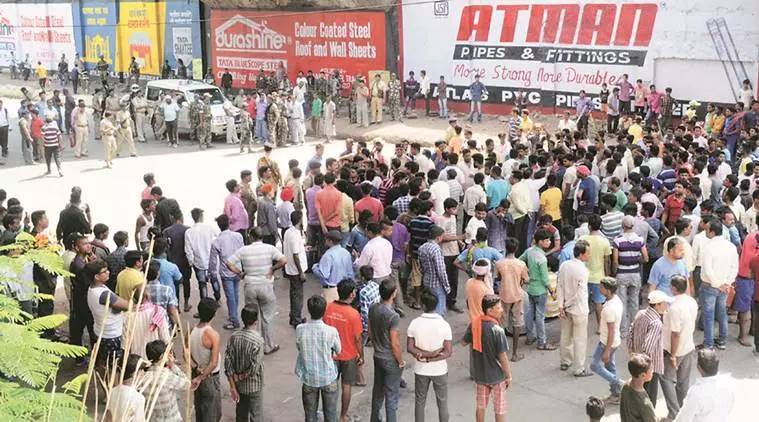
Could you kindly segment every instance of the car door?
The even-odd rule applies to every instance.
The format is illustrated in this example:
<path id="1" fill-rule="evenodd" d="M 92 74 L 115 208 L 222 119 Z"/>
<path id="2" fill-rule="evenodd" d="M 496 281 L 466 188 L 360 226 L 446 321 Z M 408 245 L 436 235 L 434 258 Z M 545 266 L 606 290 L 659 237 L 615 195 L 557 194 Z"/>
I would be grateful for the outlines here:
<path id="1" fill-rule="evenodd" d="M 190 105 L 194 98 L 192 94 L 186 91 L 184 92 L 177 92 L 176 96 L 180 110 L 178 114 L 178 128 L 181 133 L 189 133 L 191 128 L 191 124 L 189 114 Z"/>

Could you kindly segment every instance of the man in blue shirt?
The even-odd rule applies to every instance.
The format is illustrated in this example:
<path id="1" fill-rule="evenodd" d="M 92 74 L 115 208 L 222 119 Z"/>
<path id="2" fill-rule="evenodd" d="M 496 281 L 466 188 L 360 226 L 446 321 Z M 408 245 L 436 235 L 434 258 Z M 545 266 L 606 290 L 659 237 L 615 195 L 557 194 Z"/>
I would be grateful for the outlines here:
<path id="1" fill-rule="evenodd" d="M 580 165 L 577 169 L 577 175 L 580 180 L 576 195 L 577 201 L 577 214 L 593 214 L 598 200 L 598 191 L 595 182 L 590 177 L 590 169 L 584 165 Z"/>
<path id="2" fill-rule="evenodd" d="M 326 236 L 326 244 L 328 248 L 318 263 L 313 265 L 313 274 L 318 277 L 322 285 L 322 294 L 328 303 L 338 299 L 337 286 L 344 278 L 354 278 L 354 272 L 351 254 L 339 244 L 342 238 L 341 232 L 334 230 L 330 230 Z"/>
<path id="3" fill-rule="evenodd" d="M 673 237 L 664 245 L 665 250 L 665 254 L 654 263 L 651 269 L 648 281 L 649 286 L 649 291 L 659 290 L 670 296 L 674 296 L 670 288 L 670 281 L 673 276 L 680 275 L 687 278 L 688 272 L 683 259 L 685 249 L 683 241 L 679 238 Z"/>
<path id="4" fill-rule="evenodd" d="M 160 271 L 159 280 L 160 284 L 174 288 L 174 293 L 178 300 L 178 295 L 179 285 L 182 281 L 183 277 L 177 265 L 167 260 L 168 243 L 164 237 L 155 238 L 153 249 L 154 260 L 160 263 Z M 185 312 L 189 311 L 189 306 L 186 300 L 185 305 Z"/>
<path id="5" fill-rule="evenodd" d="M 477 122 L 480 123 L 482 116 L 482 100 L 484 95 L 487 95 L 487 91 L 485 86 L 480 80 L 480 75 L 476 73 L 475 77 L 475 81 L 469 86 L 469 92 L 471 97 L 470 112 L 468 121 L 473 123 L 474 119 L 475 113 L 477 114 Z"/>
<path id="6" fill-rule="evenodd" d="M 494 166 L 491 170 L 491 180 L 486 185 L 486 194 L 488 201 L 488 210 L 492 210 L 497 208 L 500 205 L 501 201 L 508 198 L 511 190 L 511 186 L 509 182 L 502 178 L 502 169 L 498 166 Z"/>

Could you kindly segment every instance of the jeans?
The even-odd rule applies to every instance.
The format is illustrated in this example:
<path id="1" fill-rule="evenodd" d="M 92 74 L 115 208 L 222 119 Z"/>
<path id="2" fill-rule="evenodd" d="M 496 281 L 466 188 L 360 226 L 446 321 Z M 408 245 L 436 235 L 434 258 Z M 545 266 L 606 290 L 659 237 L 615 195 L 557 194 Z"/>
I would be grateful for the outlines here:
<path id="1" fill-rule="evenodd" d="M 723 292 L 705 283 L 700 286 L 699 296 L 703 302 L 703 316 L 704 339 L 703 344 L 710 348 L 714 346 L 713 330 L 715 315 L 719 326 L 719 337 L 718 342 L 722 344 L 726 343 L 728 326 L 727 319 L 727 308 L 726 303 L 727 295 L 727 291 Z"/>
<path id="2" fill-rule="evenodd" d="M 425 422 L 425 411 L 426 401 L 430 383 L 432 382 L 436 398 L 438 410 L 438 422 L 448 422 L 449 418 L 448 405 L 448 374 L 437 376 L 428 376 L 415 374 L 415 422 Z"/>
<path id="3" fill-rule="evenodd" d="M 225 294 L 228 309 L 229 319 L 232 324 L 239 326 L 240 322 L 238 315 L 239 291 L 238 287 L 239 285 L 239 277 L 222 277 L 222 282 Z"/>
<path id="4" fill-rule="evenodd" d="M 220 298 L 220 289 L 218 281 L 214 276 L 209 274 L 208 270 L 200 269 L 196 267 L 193 267 L 198 284 L 200 297 L 201 299 L 207 297 L 207 286 L 210 277 L 210 281 L 214 293 L 214 297 L 217 302 Z"/>
<path id="5" fill-rule="evenodd" d="M 446 268 L 446 272 L 448 280 L 450 287 L 450 291 L 447 295 L 446 301 L 448 307 L 455 306 L 458 293 L 458 276 L 459 270 L 453 264 L 457 256 L 445 256 L 444 259 Z"/>
<path id="6" fill-rule="evenodd" d="M 623 305 L 623 311 L 620 329 L 622 338 L 626 336 L 630 327 L 630 322 L 634 319 L 639 307 L 639 294 L 641 286 L 641 277 L 639 272 L 635 273 L 619 273 L 616 278 L 618 285 L 617 294 Z"/>
<path id="7" fill-rule="evenodd" d="M 177 123 L 176 119 L 173 121 L 165 121 L 166 131 L 167 136 L 169 143 L 174 145 L 178 144 Z"/>
<path id="8" fill-rule="evenodd" d="M 440 117 L 444 118 L 448 117 L 447 99 L 446 94 L 447 93 L 439 93 L 438 101 L 439 111 Z"/>
<path id="9" fill-rule="evenodd" d="M 268 129 L 267 122 L 263 119 L 256 119 L 254 133 L 261 143 L 265 142 L 268 138 Z"/>
<path id="10" fill-rule="evenodd" d="M 269 352 L 277 346 L 274 337 L 274 318 L 276 314 L 276 298 L 274 291 L 273 283 L 244 283 L 244 294 L 245 304 L 256 303 L 259 307 L 259 322 L 258 326 L 264 339 L 264 351 Z"/>
<path id="11" fill-rule="evenodd" d="M 9 126 L 7 125 L 5 126 L 0 126 L 0 151 L 3 158 L 8 157 L 8 138 Z"/>
<path id="12" fill-rule="evenodd" d="M 263 408 L 262 391 L 249 394 L 239 394 L 239 400 L 236 405 L 236 422 L 263 422 Z"/>
<path id="13" fill-rule="evenodd" d="M 613 134 L 617 133 L 620 116 L 618 115 L 607 115 L 607 133 L 612 134 Z"/>
<path id="14" fill-rule="evenodd" d="M 438 301 L 435 311 L 438 315 L 445 316 L 447 312 L 447 307 L 446 303 L 447 295 L 443 287 L 436 287 L 438 288 L 431 289 L 434 295 L 437 297 Z"/>
<path id="15" fill-rule="evenodd" d="M 399 393 L 402 370 L 394 359 L 385 359 L 374 357 L 374 377 L 372 393 L 371 412 L 370 422 L 380 422 L 380 412 L 384 402 L 386 414 L 385 422 L 397 422 L 397 411 L 399 399 Z"/>
<path id="16" fill-rule="evenodd" d="M 48 174 L 51 170 L 50 167 L 52 159 L 54 158 L 59 174 L 61 170 L 61 164 L 59 150 L 59 146 L 44 146 L 44 155 L 46 163 Z"/>
<path id="17" fill-rule="evenodd" d="M 312 387 L 305 384 L 302 385 L 302 399 L 306 422 L 315 422 L 319 421 L 317 414 L 320 395 L 322 402 L 323 422 L 338 422 L 338 417 L 337 406 L 339 393 L 338 384 L 336 380 L 330 384 L 322 387 Z"/>
<path id="18" fill-rule="evenodd" d="M 755 351 L 759 351 L 759 302 L 753 302 L 753 313 L 752 317 L 753 323 L 753 333 L 754 339 Z"/>
<path id="19" fill-rule="evenodd" d="M 665 349 L 664 354 L 664 373 L 661 379 L 662 392 L 666 402 L 669 417 L 674 419 L 681 407 L 689 389 L 690 383 L 690 376 L 693 364 L 695 351 L 693 351 L 677 358 L 677 368 L 672 366 L 669 353 Z"/>
<path id="20" fill-rule="evenodd" d="M 289 321 L 292 326 L 295 322 L 300 322 L 302 318 L 303 298 L 303 286 L 305 279 L 302 280 L 299 275 L 286 275 L 290 285 L 289 292 L 290 304 Z"/>
<path id="21" fill-rule="evenodd" d="M 514 236 L 519 240 L 518 247 L 516 252 L 516 256 L 520 256 L 527 249 L 528 241 L 528 229 L 530 220 L 528 215 L 524 215 L 514 221 Z"/>
<path id="22" fill-rule="evenodd" d="M 482 116 L 482 100 L 472 100 L 470 103 L 470 112 L 469 119 L 470 123 L 475 121 L 475 113 L 477 116 L 477 122 L 481 122 Z"/>
<path id="23" fill-rule="evenodd" d="M 615 355 L 617 348 L 612 348 L 610 354 L 608 363 L 603 363 L 601 358 L 604 351 L 605 346 L 603 343 L 599 342 L 593 355 L 591 365 L 591 370 L 595 373 L 600 376 L 610 384 L 611 395 L 619 398 L 623 382 L 617 375 L 615 357 Z"/>
<path id="24" fill-rule="evenodd" d="M 196 422 L 217 422 L 221 420 L 221 398 L 219 373 L 215 373 L 202 381 L 194 393 L 194 398 L 196 417 Z"/>
<path id="25" fill-rule="evenodd" d="M 525 322 L 527 337 L 529 339 L 535 339 L 537 338 L 539 346 L 543 346 L 546 344 L 545 323 L 545 313 L 547 297 L 546 293 L 541 295 L 528 295 L 529 299 L 527 303 L 527 313 Z"/>

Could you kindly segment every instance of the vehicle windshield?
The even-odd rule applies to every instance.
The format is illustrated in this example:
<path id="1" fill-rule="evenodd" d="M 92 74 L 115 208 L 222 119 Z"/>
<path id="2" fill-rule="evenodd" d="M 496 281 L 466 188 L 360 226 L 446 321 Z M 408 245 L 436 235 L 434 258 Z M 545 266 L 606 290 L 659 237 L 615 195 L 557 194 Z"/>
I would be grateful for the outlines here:
<path id="1" fill-rule="evenodd" d="M 212 88 L 196 89 L 188 91 L 194 96 L 201 96 L 201 97 L 207 93 L 212 96 L 210 102 L 212 104 L 222 104 L 226 101 L 221 92 L 218 88 L 214 87 Z"/>

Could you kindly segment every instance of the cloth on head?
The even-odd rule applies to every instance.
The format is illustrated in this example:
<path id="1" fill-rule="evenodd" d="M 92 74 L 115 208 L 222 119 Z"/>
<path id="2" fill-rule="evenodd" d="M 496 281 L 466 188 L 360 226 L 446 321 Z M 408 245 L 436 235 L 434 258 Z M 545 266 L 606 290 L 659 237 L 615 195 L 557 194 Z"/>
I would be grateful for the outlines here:
<path id="1" fill-rule="evenodd" d="M 584 176 L 588 176 L 591 174 L 590 170 L 587 166 L 583 165 L 579 165 L 577 169 L 577 174 L 580 175 Z"/>
<path id="2" fill-rule="evenodd" d="M 473 270 L 474 274 L 482 276 L 490 273 L 490 262 L 484 259 L 480 259 L 476 261 L 472 267 L 472 272 Z"/>

